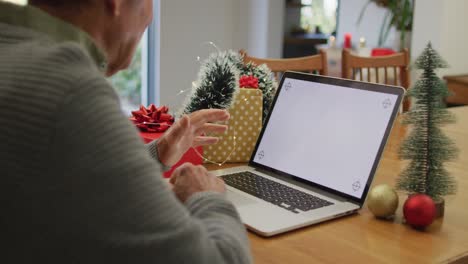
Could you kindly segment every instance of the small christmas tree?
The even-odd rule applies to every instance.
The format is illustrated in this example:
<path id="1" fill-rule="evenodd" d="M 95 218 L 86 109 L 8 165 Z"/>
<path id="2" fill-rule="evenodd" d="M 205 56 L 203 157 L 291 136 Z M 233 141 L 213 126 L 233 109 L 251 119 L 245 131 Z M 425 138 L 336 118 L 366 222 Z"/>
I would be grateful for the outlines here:
<path id="1" fill-rule="evenodd" d="M 203 62 L 199 75 L 197 86 L 193 90 L 188 102 L 183 111 L 184 114 L 188 114 L 201 109 L 209 109 L 213 108 L 218 109 L 225 109 L 229 108 L 234 99 L 239 88 L 239 77 L 240 73 L 232 58 L 235 54 L 232 52 L 228 51 L 226 52 L 214 53 L 210 55 L 210 57 Z"/>
<path id="2" fill-rule="evenodd" d="M 241 76 L 252 76 L 258 79 L 258 88 L 262 91 L 263 97 L 263 122 L 269 112 L 278 84 L 272 76 L 272 72 L 265 64 L 261 65 L 256 65 L 250 62 L 244 65 L 243 57 L 237 52 L 230 50 L 227 51 L 212 53 L 202 64 L 197 83 L 187 101 L 183 110 L 183 114 L 188 114 L 201 109 L 207 109 L 212 108 L 225 109 L 229 108 L 235 98 L 239 89 L 239 85 L 238 81 Z"/>
<path id="3" fill-rule="evenodd" d="M 416 68 L 424 70 L 422 76 L 408 92 L 408 96 L 413 98 L 413 108 L 405 115 L 403 123 L 412 125 L 412 131 L 403 143 L 400 150 L 400 158 L 410 160 L 409 166 L 403 171 L 397 182 L 397 188 L 406 191 L 410 194 L 415 193 L 421 193 L 429 195 L 435 200 L 440 200 L 444 195 L 453 194 L 455 191 L 455 181 L 443 167 L 444 162 L 455 158 L 457 151 L 456 147 L 448 137 L 444 135 L 440 128 L 440 125 L 454 122 L 454 119 L 450 112 L 445 108 L 444 98 L 448 96 L 449 92 L 444 83 L 435 73 L 435 69 L 448 67 L 446 63 L 432 47 L 430 42 L 415 63 Z"/>
<path id="4" fill-rule="evenodd" d="M 263 114 L 262 116 L 264 121 L 270 110 L 271 105 L 273 101 L 278 85 L 274 78 L 271 77 L 272 73 L 270 69 L 264 64 L 258 66 L 250 62 L 240 67 L 241 75 L 251 75 L 259 79 L 259 89 L 262 90 L 263 96 Z"/>

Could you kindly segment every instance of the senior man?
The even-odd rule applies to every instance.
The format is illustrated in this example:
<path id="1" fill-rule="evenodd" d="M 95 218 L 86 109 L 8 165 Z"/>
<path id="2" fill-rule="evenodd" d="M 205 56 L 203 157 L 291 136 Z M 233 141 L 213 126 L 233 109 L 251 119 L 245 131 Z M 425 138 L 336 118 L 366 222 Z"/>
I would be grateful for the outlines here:
<path id="1" fill-rule="evenodd" d="M 229 114 L 222 110 L 204 110 L 182 118 L 156 143 L 144 146 L 135 129 L 121 112 L 117 95 L 105 78 L 128 66 L 143 32 L 152 19 L 152 0 L 30 0 L 28 6 L 19 6 L 0 1 L 0 168 L 2 184 L 0 188 L 1 230 L 1 263 L 250 263 L 251 259 L 245 230 L 234 207 L 222 195 L 225 190 L 224 183 L 207 172 L 203 167 L 186 164 L 175 171 L 170 186 L 161 178 L 161 168 L 175 164 L 189 147 L 214 143 L 218 139 L 199 135 L 208 132 L 224 132 L 226 127 L 211 123 L 229 119 Z"/>

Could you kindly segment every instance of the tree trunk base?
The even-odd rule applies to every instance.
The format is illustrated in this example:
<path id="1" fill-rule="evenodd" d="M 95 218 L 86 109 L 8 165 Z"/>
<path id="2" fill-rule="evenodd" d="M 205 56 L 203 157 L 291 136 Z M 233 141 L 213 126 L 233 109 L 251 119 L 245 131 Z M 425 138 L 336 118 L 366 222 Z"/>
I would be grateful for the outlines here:
<path id="1" fill-rule="evenodd" d="M 435 218 L 442 218 L 444 216 L 445 210 L 445 201 L 443 198 L 435 202 L 436 210 L 436 214 Z"/>

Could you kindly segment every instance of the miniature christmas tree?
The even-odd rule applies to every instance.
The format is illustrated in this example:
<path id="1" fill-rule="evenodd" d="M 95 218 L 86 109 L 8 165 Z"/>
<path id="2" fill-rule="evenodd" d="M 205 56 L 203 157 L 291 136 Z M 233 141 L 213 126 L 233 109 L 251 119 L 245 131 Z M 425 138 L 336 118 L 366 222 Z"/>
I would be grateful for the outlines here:
<path id="1" fill-rule="evenodd" d="M 220 109 L 225 109 L 229 108 L 239 88 L 239 77 L 240 73 L 236 65 L 232 61 L 231 57 L 233 56 L 233 52 L 222 52 L 212 54 L 203 63 L 199 75 L 198 82 L 183 112 L 185 115 L 201 109 L 209 109 L 213 108 Z"/>
<path id="2" fill-rule="evenodd" d="M 445 108 L 444 98 L 448 96 L 449 92 L 444 83 L 435 73 L 435 69 L 448 67 L 446 63 L 432 47 L 430 42 L 425 49 L 415 62 L 416 67 L 423 70 L 421 78 L 408 92 L 408 96 L 413 98 L 412 102 L 414 107 L 405 115 L 403 123 L 411 125 L 411 131 L 409 135 L 403 143 L 400 150 L 400 158 L 410 160 L 409 164 L 400 176 L 397 182 L 397 188 L 405 191 L 410 194 L 415 193 L 421 193 L 429 195 L 435 200 L 440 200 L 444 195 L 453 194 L 455 191 L 455 181 L 443 167 L 443 163 L 455 158 L 457 151 L 456 147 L 448 137 L 444 135 L 440 128 L 441 125 L 454 122 L 454 119 L 450 112 Z"/>
<path id="3" fill-rule="evenodd" d="M 272 76 L 271 70 L 265 65 L 257 65 L 250 63 L 244 64 L 243 58 L 238 52 L 228 51 L 212 53 L 203 63 L 198 78 L 197 84 L 188 100 L 182 113 L 187 114 L 202 109 L 214 108 L 223 109 L 228 109 L 234 100 L 239 88 L 239 78 L 242 76 L 252 76 L 258 79 L 258 88 L 263 92 L 263 122 L 269 112 L 270 107 L 277 89 L 277 83 Z"/>
<path id="4" fill-rule="evenodd" d="M 240 67 L 241 75 L 245 75 L 257 77 L 259 81 L 259 89 L 262 90 L 263 96 L 263 122 L 268 114 L 275 95 L 278 84 L 276 83 L 275 79 L 271 77 L 272 73 L 270 69 L 264 64 L 258 66 L 250 62 Z"/>

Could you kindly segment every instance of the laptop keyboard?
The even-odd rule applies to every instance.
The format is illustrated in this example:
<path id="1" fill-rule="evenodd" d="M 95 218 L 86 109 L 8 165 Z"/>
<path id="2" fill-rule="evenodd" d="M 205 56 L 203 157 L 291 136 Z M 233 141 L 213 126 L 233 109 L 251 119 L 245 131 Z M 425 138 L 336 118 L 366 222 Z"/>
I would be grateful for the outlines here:
<path id="1" fill-rule="evenodd" d="M 327 206 L 334 204 L 333 203 L 301 191 L 292 188 L 260 176 L 250 172 L 241 172 L 222 176 L 222 178 L 226 184 L 268 202 L 295 213 L 299 213 L 301 211 L 306 212 L 315 209 Z"/>

